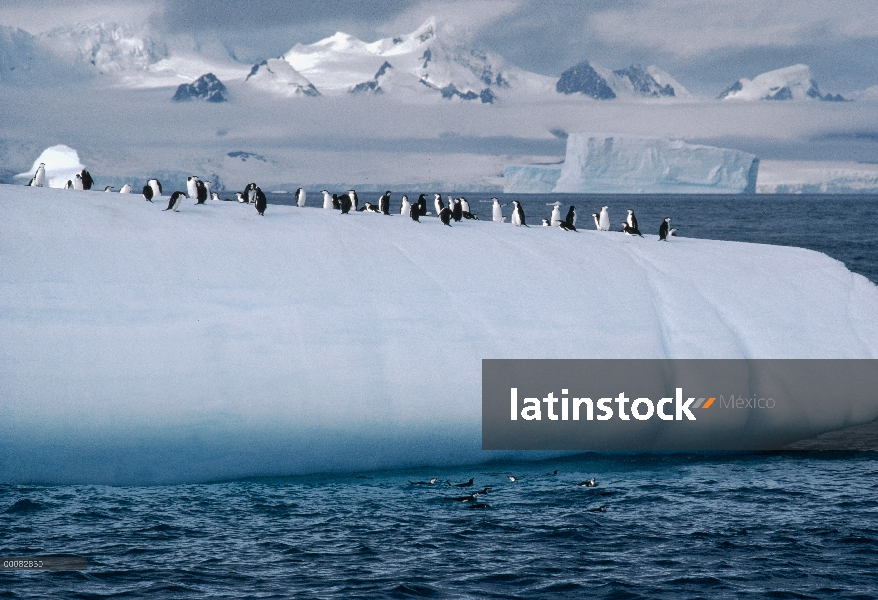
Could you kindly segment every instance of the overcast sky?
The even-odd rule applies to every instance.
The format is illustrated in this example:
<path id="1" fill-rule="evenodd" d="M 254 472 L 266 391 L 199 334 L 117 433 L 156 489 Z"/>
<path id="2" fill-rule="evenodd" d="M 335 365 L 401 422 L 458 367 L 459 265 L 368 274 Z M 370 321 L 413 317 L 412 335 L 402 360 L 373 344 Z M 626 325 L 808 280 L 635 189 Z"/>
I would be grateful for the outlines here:
<path id="1" fill-rule="evenodd" d="M 538 0 L 400 1 L 365 2 L 358 0 L 221 0 L 209 2 L 194 0 L 93 1 L 79 0 L 1 0 L 0 24 L 19 27 L 35 34 L 57 26 L 100 19 L 149 24 L 156 32 L 194 37 L 198 42 L 221 40 L 241 61 L 252 62 L 281 54 L 297 42 L 310 43 L 341 30 L 368 41 L 411 31 L 431 14 L 481 49 L 496 52 L 522 68 L 553 76 L 582 60 L 590 60 L 608 68 L 620 68 L 635 63 L 660 66 L 696 94 L 716 95 L 737 79 L 797 63 L 809 64 L 823 92 L 848 93 L 878 84 L 878 7 L 875 0 L 700 0 L 560 0 L 548 2 Z"/>

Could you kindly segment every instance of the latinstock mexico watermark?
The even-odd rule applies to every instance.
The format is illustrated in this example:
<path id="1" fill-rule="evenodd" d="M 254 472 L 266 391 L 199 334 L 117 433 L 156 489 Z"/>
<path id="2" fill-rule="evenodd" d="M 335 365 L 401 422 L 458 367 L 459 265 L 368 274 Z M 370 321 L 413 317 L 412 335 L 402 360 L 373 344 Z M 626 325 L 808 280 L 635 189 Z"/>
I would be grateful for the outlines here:
<path id="1" fill-rule="evenodd" d="M 878 368 L 878 360 L 767 360 L 750 359 L 696 360 L 637 360 L 483 360 L 482 435 L 485 450 L 646 450 L 757 449 L 775 448 L 804 437 L 843 426 L 853 418 L 878 419 Z"/>

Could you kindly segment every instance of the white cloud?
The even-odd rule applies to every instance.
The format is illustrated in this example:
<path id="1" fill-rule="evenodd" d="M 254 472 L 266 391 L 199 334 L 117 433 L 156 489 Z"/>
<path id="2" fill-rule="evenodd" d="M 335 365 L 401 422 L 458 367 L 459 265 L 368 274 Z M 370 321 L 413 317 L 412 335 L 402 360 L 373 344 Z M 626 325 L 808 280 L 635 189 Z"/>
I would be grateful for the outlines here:
<path id="1" fill-rule="evenodd" d="M 842 4 L 820 0 L 713 0 L 709 2 L 686 0 L 645 0 L 641 2 L 596 12 L 587 17 L 586 32 L 603 40 L 617 43 L 624 39 L 633 46 L 645 47 L 687 57 L 724 49 L 737 50 L 752 47 L 790 47 L 822 41 L 826 42 L 878 37 L 878 14 L 873 0 L 848 0 Z"/>
<path id="2" fill-rule="evenodd" d="M 431 16 L 435 17 L 438 25 L 453 32 L 460 37 L 470 37 L 482 28 L 517 10 L 522 4 L 522 0 L 427 0 L 403 12 L 393 20 L 378 28 L 379 33 L 386 35 L 393 35 L 414 30 Z"/>

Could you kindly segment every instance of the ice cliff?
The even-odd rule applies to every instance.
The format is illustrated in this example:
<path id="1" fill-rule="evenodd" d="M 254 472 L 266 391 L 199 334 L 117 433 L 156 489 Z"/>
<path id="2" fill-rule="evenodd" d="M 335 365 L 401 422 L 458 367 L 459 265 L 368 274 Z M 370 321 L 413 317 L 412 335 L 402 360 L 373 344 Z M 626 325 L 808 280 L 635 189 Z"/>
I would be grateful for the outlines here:
<path id="1" fill-rule="evenodd" d="M 678 140 L 643 136 L 608 134 L 575 133 L 568 135 L 565 162 L 560 166 L 510 165 L 504 168 L 504 191 L 509 193 L 755 193 L 759 160 L 753 155 L 730 149 L 691 144 Z"/>

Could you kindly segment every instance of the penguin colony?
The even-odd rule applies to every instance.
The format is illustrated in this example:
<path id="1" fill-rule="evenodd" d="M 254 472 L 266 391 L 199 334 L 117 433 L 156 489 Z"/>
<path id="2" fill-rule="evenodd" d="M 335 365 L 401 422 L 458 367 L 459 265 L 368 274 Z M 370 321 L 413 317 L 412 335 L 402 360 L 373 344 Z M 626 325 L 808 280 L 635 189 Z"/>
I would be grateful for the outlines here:
<path id="1" fill-rule="evenodd" d="M 195 205 L 204 205 L 208 199 L 215 201 L 237 201 L 243 204 L 254 205 L 258 215 L 263 216 L 267 207 L 267 199 L 263 191 L 254 183 L 247 184 L 242 192 L 236 192 L 234 199 L 227 198 L 221 199 L 218 193 L 210 190 L 210 183 L 194 175 L 187 178 L 187 192 L 176 191 L 171 194 L 166 211 L 179 212 L 184 199 L 196 199 Z M 344 214 L 354 212 L 371 212 L 391 216 L 391 199 L 392 191 L 388 190 L 378 198 L 377 204 L 366 202 L 360 207 L 357 191 L 351 189 L 340 195 L 322 189 L 322 208 L 326 210 L 337 210 Z M 444 225 L 451 227 L 452 222 L 459 222 L 464 219 L 477 220 L 466 198 L 447 196 L 447 204 L 440 193 L 434 193 L 433 206 L 436 215 Z M 577 214 L 574 206 L 570 206 L 565 218 L 561 219 L 561 202 L 553 202 L 550 218 L 540 219 L 543 226 L 557 227 L 565 231 L 577 232 L 576 223 Z M 420 222 L 420 217 L 435 214 L 427 210 L 426 194 L 420 194 L 416 202 L 411 202 L 406 194 L 401 197 L 398 215 L 409 216 L 414 222 Z M 95 182 L 87 170 L 84 169 L 67 182 L 65 189 L 90 190 Z M 150 179 L 142 189 L 143 198 L 150 202 L 163 196 L 162 184 L 156 179 Z M 596 231 L 610 231 L 609 206 L 602 206 L 600 211 L 592 214 Z M 628 209 L 626 218 L 620 231 L 627 235 L 643 237 L 632 209 Z M 510 222 L 517 226 L 529 227 L 523 208 L 517 200 L 513 200 Z M 659 241 L 668 241 L 668 237 L 675 237 L 677 229 L 670 227 L 671 218 L 667 216 L 659 226 Z M 502 223 L 507 219 L 502 210 L 508 204 L 502 204 L 497 197 L 491 199 L 492 205 L 492 221 Z M 46 187 L 45 164 L 41 162 L 27 186 Z M 295 193 L 295 205 L 305 208 L 307 195 L 303 188 L 298 188 Z M 129 194 L 133 191 L 131 184 L 125 184 L 118 193 Z M 113 192 L 114 186 L 105 186 L 104 192 Z"/>

